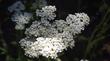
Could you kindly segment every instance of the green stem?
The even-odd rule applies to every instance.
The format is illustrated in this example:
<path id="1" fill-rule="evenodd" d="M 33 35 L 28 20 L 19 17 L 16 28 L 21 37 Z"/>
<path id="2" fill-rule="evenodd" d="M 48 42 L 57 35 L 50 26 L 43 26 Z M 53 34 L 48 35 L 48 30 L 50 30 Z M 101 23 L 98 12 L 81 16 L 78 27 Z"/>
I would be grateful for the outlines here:
<path id="1" fill-rule="evenodd" d="M 51 61 L 50 57 L 49 59 L 48 57 L 48 61 Z"/>
<path id="2" fill-rule="evenodd" d="M 4 51 L 2 52 L 4 53 L 2 54 L 7 53 L 7 44 L 3 38 L 1 28 L 0 26 L 0 37 L 1 39 L 0 40 L 2 44 L 3 48 L 1 47 L 0 46 L 0 50 Z"/>
<path id="3" fill-rule="evenodd" d="M 6 50 L 4 48 L 0 47 L 0 50 L 4 52 L 6 52 Z"/>
<path id="4" fill-rule="evenodd" d="M 110 16 L 109 16 L 105 23 L 103 25 L 100 32 L 98 32 L 100 33 L 96 35 L 97 38 L 100 37 L 105 33 L 106 33 L 106 32 L 110 27 L 109 25 L 110 23 L 108 25 L 107 23 L 109 22 L 110 18 Z"/>
<path id="5" fill-rule="evenodd" d="M 96 28 L 94 30 L 90 38 L 89 39 L 88 41 L 87 47 L 85 52 L 84 58 L 86 58 L 89 52 L 90 52 L 93 45 L 96 44 L 98 41 L 100 41 L 100 39 L 103 39 L 103 37 L 102 38 L 99 38 L 99 40 L 95 39 L 96 38 L 95 36 L 97 31 L 100 29 L 101 26 L 103 25 L 104 22 L 104 23 L 108 14 L 109 14 L 110 9 L 107 10 L 107 11 L 102 19 L 102 20 L 99 25 L 96 26 Z M 95 40 L 94 39 L 95 39 Z"/>

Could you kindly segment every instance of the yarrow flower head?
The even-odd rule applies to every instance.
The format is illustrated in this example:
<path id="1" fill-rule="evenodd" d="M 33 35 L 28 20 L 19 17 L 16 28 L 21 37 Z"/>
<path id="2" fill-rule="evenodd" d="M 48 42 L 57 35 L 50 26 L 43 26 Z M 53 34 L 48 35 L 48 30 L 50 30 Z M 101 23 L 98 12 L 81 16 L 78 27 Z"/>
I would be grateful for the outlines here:
<path id="1" fill-rule="evenodd" d="M 56 16 L 54 12 L 56 11 L 56 7 L 54 6 L 46 6 L 41 9 L 43 10 L 36 10 L 36 16 L 40 16 L 42 21 L 42 18 L 44 20 L 48 20 L 46 19 L 51 20 L 53 20 Z"/>
<path id="2" fill-rule="evenodd" d="M 81 33 L 81 30 L 84 30 L 85 25 L 88 25 L 90 20 L 89 16 L 87 14 L 83 13 L 75 13 L 75 15 L 71 14 L 68 15 L 66 19 L 67 23 L 71 25 L 70 26 L 71 30 L 69 31 L 73 31 L 74 35 L 77 34 Z"/>
<path id="3" fill-rule="evenodd" d="M 17 24 L 21 23 L 19 24 L 27 24 L 32 16 L 32 14 L 31 13 L 23 12 L 24 13 L 18 12 L 20 13 L 15 13 L 11 19 L 12 19 L 12 21 L 16 22 Z"/>
<path id="4" fill-rule="evenodd" d="M 13 12 L 19 12 L 25 9 L 25 8 L 24 4 L 20 1 L 15 2 L 14 4 L 9 7 L 8 6 L 8 11 L 12 13 Z"/>
<path id="5" fill-rule="evenodd" d="M 36 12 L 36 17 L 40 17 L 40 19 L 38 19 L 32 22 L 32 25 L 28 28 L 26 28 L 25 35 L 26 33 L 26 37 L 20 40 L 20 42 L 19 42 L 21 46 L 25 51 L 25 54 L 30 57 L 39 57 L 41 55 L 47 57 L 47 58 L 50 57 L 54 59 L 56 59 L 58 57 L 58 53 L 60 53 L 64 51 L 65 49 L 66 51 L 68 47 L 73 48 L 75 45 L 74 36 L 77 36 L 75 35 L 81 33 L 81 30 L 84 30 L 85 25 L 88 25 L 90 20 L 87 14 L 83 13 L 75 13 L 75 15 L 71 14 L 68 15 L 66 19 L 67 20 L 61 20 L 63 19 L 57 20 L 59 19 L 55 20 L 56 14 L 55 15 L 56 7 L 54 6 L 46 6 L 44 7 L 40 10 L 37 9 Z M 30 21 L 28 20 L 31 16 L 32 15 L 27 15 L 29 16 L 22 14 L 24 15 L 15 15 L 17 16 L 12 19 L 14 19 L 13 22 L 14 20 L 17 24 L 21 23 L 19 24 L 26 24 Z"/>
<path id="6" fill-rule="evenodd" d="M 18 12 L 20 13 L 14 13 L 13 17 L 11 18 L 13 22 L 16 22 L 17 26 L 16 24 L 15 29 L 20 29 L 18 30 L 22 29 L 20 30 L 24 29 L 26 23 L 27 24 L 29 22 L 32 16 L 32 14 L 27 12 L 22 12 L 24 13 Z"/>
<path id="7" fill-rule="evenodd" d="M 38 7 L 41 8 L 47 5 L 47 1 L 45 0 L 34 0 L 32 4 L 31 10 L 32 9 L 37 9 Z"/>
<path id="8" fill-rule="evenodd" d="M 36 41 L 33 42 L 31 41 L 32 39 L 28 37 L 26 37 L 26 38 L 21 40 L 20 42 L 21 46 L 25 49 L 25 54 L 29 56 L 30 57 L 39 57 L 39 55 L 41 55 L 47 57 L 47 58 L 50 57 L 55 59 L 57 57 L 57 53 L 60 52 L 62 52 L 64 48 L 65 50 L 66 47 L 61 39 L 57 38 L 46 38 L 40 37 L 33 39 Z M 30 39 L 30 40 L 29 41 L 29 39 Z"/>

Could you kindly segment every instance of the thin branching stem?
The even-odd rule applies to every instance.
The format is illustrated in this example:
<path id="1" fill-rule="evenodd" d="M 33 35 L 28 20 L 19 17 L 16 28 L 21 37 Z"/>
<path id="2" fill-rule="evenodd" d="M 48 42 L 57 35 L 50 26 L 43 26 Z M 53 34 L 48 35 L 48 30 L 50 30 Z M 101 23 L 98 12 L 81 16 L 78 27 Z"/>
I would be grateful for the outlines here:
<path id="1" fill-rule="evenodd" d="M 103 39 L 104 39 L 104 37 L 100 38 L 96 38 L 95 36 L 97 31 L 98 31 L 105 21 L 107 16 L 109 13 L 110 9 L 108 9 L 105 14 L 103 18 L 102 19 L 102 20 L 99 25 L 96 26 L 91 36 L 88 41 L 87 47 L 84 55 L 84 58 L 86 58 L 91 50 L 91 49 L 93 46 L 94 45 L 99 41 Z M 107 21 L 106 20 L 106 22 L 107 22 Z M 97 41 L 97 39 L 98 39 L 98 40 Z"/>

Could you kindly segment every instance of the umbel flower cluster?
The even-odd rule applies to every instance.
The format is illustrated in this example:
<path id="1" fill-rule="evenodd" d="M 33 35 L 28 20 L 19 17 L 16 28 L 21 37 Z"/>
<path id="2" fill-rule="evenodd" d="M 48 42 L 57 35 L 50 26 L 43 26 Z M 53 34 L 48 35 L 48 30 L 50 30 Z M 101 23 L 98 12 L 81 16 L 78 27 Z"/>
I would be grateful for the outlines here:
<path id="1" fill-rule="evenodd" d="M 80 13 L 70 14 L 69 13 L 65 20 L 59 19 L 55 19 L 56 15 L 55 13 L 56 9 L 56 8 L 57 7 L 49 5 L 51 6 L 46 6 L 41 8 L 43 9 L 36 9 L 36 17 L 39 18 L 32 22 L 32 25 L 28 28 L 26 28 L 25 35 L 26 33 L 26 37 L 20 40 L 20 42 L 19 42 L 21 47 L 25 50 L 25 55 L 29 56 L 30 57 L 35 57 L 44 56 L 48 58 L 49 57 L 53 59 L 56 59 L 58 57 L 58 53 L 60 53 L 64 51 L 65 49 L 66 51 L 68 47 L 73 48 L 75 45 L 74 36 L 77 36 L 75 35 L 81 33 L 82 30 L 84 30 L 85 26 L 89 24 L 90 19 L 88 15 L 84 13 Z M 22 25 L 27 24 L 32 16 L 32 13 L 31 15 L 27 13 L 23 12 L 22 15 L 17 13 L 16 12 L 13 18 L 12 16 L 12 21 L 16 22 L 19 25 L 19 24 Z M 22 26 L 18 26 L 18 28 L 16 28 L 14 29 L 25 29 L 23 28 L 22 27 Z"/>
<path id="2" fill-rule="evenodd" d="M 25 24 L 28 24 L 31 18 L 32 18 L 32 14 L 28 12 L 25 12 L 24 10 L 25 10 L 25 7 L 24 4 L 21 1 L 18 1 L 8 8 L 9 11 L 10 12 L 14 14 L 13 14 L 11 19 L 13 22 L 16 22 L 15 28 L 16 30 L 23 30 L 25 28 Z M 23 11 L 23 12 L 22 12 Z"/>

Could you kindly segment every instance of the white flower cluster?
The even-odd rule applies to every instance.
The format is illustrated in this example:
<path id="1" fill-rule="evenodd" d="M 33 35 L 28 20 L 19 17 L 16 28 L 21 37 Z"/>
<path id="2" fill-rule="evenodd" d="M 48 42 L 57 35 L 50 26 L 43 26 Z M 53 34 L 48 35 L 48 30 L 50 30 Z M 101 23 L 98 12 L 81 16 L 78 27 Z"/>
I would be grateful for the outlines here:
<path id="1" fill-rule="evenodd" d="M 13 12 L 19 12 L 25 9 L 25 8 L 24 4 L 20 1 L 15 2 L 14 4 L 9 7 L 8 6 L 8 11 L 12 13 Z"/>
<path id="2" fill-rule="evenodd" d="M 68 15 L 66 19 L 67 20 L 61 20 L 63 19 L 58 20 L 54 20 L 56 16 L 55 13 L 56 9 L 55 6 L 46 6 L 41 9 L 43 10 L 36 10 L 36 16 L 41 18 L 39 19 L 41 20 L 35 20 L 29 28 L 26 28 L 25 35 L 26 33 L 26 37 L 24 38 L 20 41 L 20 45 L 22 46 L 25 51 L 25 54 L 30 57 L 39 57 L 39 55 L 41 55 L 47 57 L 47 58 L 50 57 L 54 59 L 56 59 L 57 56 L 58 58 L 58 53 L 63 52 L 63 50 L 67 50 L 68 47 L 73 48 L 75 46 L 74 42 L 75 44 L 74 37 L 75 35 L 81 33 L 81 30 L 84 30 L 85 25 L 88 25 L 90 20 L 87 14 L 83 13 L 75 13 L 75 15 L 71 14 Z M 22 21 L 25 23 L 27 22 Z"/>
<path id="3" fill-rule="evenodd" d="M 88 25 L 90 20 L 90 19 L 87 14 L 83 13 L 75 13 L 75 15 L 71 14 L 68 15 L 66 19 L 67 22 L 70 26 L 71 30 L 69 29 L 66 30 L 70 30 L 72 33 L 72 30 L 74 35 L 77 34 L 81 33 L 81 30 L 84 30 L 85 25 Z"/>
<path id="4" fill-rule="evenodd" d="M 48 20 L 46 19 L 50 20 L 53 20 L 56 16 L 56 14 L 54 12 L 56 11 L 56 7 L 54 6 L 46 6 L 41 9 L 43 10 L 36 10 L 36 16 L 40 16 L 41 18 L 41 20 Z"/>
<path id="5" fill-rule="evenodd" d="M 47 5 L 47 1 L 45 0 L 34 0 L 32 4 L 31 10 L 32 9 L 37 9 L 38 7 L 41 8 Z"/>
<path id="6" fill-rule="evenodd" d="M 17 30 L 23 30 L 25 28 L 25 24 L 27 24 L 30 20 L 32 16 L 32 14 L 27 12 L 22 12 L 25 8 L 25 7 L 21 1 L 17 1 L 17 2 L 13 4 L 13 5 L 8 8 L 9 12 L 12 12 L 10 13 L 14 12 L 14 14 L 12 16 L 11 20 L 16 23 L 15 28 Z"/>
<path id="7" fill-rule="evenodd" d="M 17 22 L 16 23 L 15 29 L 17 30 L 21 30 L 25 28 L 25 24 L 26 24 L 31 20 L 29 19 L 33 16 L 31 15 L 33 14 L 25 12 L 21 13 L 22 12 L 17 12 L 16 14 L 15 12 L 11 19 L 13 22 Z"/>
<path id="8" fill-rule="evenodd" d="M 20 42 L 22 47 L 25 48 L 25 54 L 29 56 L 30 57 L 39 57 L 39 55 L 40 55 L 44 56 L 48 58 L 48 57 L 55 58 L 57 57 L 57 53 L 60 52 L 62 52 L 66 47 L 61 39 L 55 38 L 47 38 L 39 37 L 33 40 L 37 40 L 33 42 L 32 43 L 31 38 L 29 41 L 29 37 L 26 38 L 21 40 Z M 28 41 L 27 42 L 27 40 L 28 40 Z"/>

